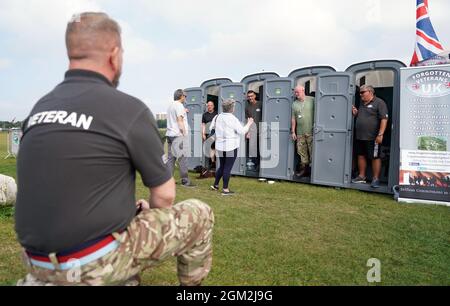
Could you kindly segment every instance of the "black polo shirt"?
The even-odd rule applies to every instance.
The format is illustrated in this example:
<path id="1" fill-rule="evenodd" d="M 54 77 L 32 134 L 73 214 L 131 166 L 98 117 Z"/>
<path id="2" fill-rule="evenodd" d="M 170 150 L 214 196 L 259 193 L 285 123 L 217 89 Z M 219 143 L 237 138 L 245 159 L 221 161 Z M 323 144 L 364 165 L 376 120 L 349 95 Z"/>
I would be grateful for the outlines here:
<path id="1" fill-rule="evenodd" d="M 245 110 L 246 114 L 246 118 L 253 118 L 255 123 L 259 129 L 259 124 L 262 120 L 262 104 L 260 101 L 256 101 L 256 103 L 254 104 L 249 103 L 251 102 L 247 102 L 246 108 Z"/>
<path id="2" fill-rule="evenodd" d="M 172 177 L 163 160 L 164 153 L 154 117 L 146 105 L 137 99 L 116 90 L 104 76 L 94 72 L 82 70 L 71 70 L 66 73 L 65 80 L 35 105 L 23 127 L 24 133 L 17 161 L 18 191 L 15 218 L 19 242 L 30 251 L 50 253 L 69 249 L 97 238 L 126 229 L 135 215 L 135 186 L 136 170 L 141 174 L 144 184 L 149 187 L 156 187 L 168 181 Z"/>
<path id="3" fill-rule="evenodd" d="M 218 113 L 216 112 L 211 113 L 209 112 L 205 112 L 202 117 L 202 123 L 206 124 L 211 123 L 215 116 L 217 116 Z"/>
<path id="4" fill-rule="evenodd" d="M 356 139 L 370 141 L 375 140 L 379 133 L 380 123 L 382 119 L 388 119 L 388 109 L 385 102 L 381 98 L 375 97 L 371 102 L 365 105 L 362 101 L 359 108 L 355 126 L 356 132 Z"/>
<path id="5" fill-rule="evenodd" d="M 218 113 L 214 111 L 213 113 L 207 112 L 204 113 L 202 117 L 202 123 L 206 125 L 205 127 L 205 131 L 206 135 L 209 135 L 210 133 L 210 127 L 211 123 L 215 117 Z"/>

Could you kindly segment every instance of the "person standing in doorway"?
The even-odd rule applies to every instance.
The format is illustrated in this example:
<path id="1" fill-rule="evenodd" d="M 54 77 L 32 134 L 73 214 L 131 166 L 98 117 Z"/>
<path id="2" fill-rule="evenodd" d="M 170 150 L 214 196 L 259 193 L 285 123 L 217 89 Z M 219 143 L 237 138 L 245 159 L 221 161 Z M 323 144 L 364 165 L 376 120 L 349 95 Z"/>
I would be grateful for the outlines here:
<path id="1" fill-rule="evenodd" d="M 311 171 L 313 140 L 314 105 L 314 98 L 312 97 L 306 96 L 304 86 L 297 86 L 294 92 L 297 99 L 294 102 L 292 106 L 292 114 L 291 131 L 292 139 L 297 142 L 297 151 L 301 159 L 301 168 L 299 173 L 295 173 L 297 177 L 306 177 L 311 175 Z"/>
<path id="2" fill-rule="evenodd" d="M 207 164 L 206 166 L 208 170 L 215 168 L 215 141 L 208 141 L 212 135 L 212 132 L 210 132 L 210 127 L 211 123 L 215 116 L 217 116 L 217 112 L 215 111 L 215 107 L 214 102 L 210 101 L 207 104 L 207 111 L 203 114 L 202 119 L 202 139 L 204 143 L 207 148 L 206 152 L 209 153 L 207 159 Z"/>
<path id="3" fill-rule="evenodd" d="M 388 122 L 388 109 L 385 102 L 381 99 L 375 96 L 375 91 L 373 87 L 368 85 L 363 85 L 360 89 L 361 104 L 358 110 L 354 105 L 352 111 L 356 119 L 355 132 L 356 130 L 356 151 L 358 158 L 358 165 L 359 175 L 351 181 L 354 183 L 366 183 L 366 177 L 367 159 L 372 161 L 372 170 L 373 176 L 371 186 L 373 188 L 380 188 L 381 158 L 381 146 Z"/>
<path id="4" fill-rule="evenodd" d="M 261 101 L 258 101 L 256 92 L 250 89 L 247 93 L 247 98 L 248 102 L 245 111 L 246 115 L 246 119 L 252 118 L 254 122 L 251 126 L 249 131 L 247 134 L 247 144 L 249 160 L 250 161 L 248 169 L 251 170 L 257 170 L 259 166 L 259 158 L 260 154 L 259 149 L 259 124 L 262 120 L 262 105 Z"/>

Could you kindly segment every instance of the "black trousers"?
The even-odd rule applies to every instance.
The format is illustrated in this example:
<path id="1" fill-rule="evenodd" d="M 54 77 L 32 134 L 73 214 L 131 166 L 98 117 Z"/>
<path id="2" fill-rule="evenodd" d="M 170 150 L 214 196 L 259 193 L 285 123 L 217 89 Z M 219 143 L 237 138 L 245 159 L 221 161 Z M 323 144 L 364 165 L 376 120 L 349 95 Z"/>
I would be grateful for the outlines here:
<path id="1" fill-rule="evenodd" d="M 218 154 L 220 162 L 220 166 L 216 173 L 215 181 L 214 186 L 219 186 L 220 181 L 223 177 L 223 189 L 228 189 L 230 179 L 231 175 L 231 171 L 236 160 L 238 152 L 238 149 L 234 149 L 236 150 L 226 152 L 224 151 L 218 151 Z"/>

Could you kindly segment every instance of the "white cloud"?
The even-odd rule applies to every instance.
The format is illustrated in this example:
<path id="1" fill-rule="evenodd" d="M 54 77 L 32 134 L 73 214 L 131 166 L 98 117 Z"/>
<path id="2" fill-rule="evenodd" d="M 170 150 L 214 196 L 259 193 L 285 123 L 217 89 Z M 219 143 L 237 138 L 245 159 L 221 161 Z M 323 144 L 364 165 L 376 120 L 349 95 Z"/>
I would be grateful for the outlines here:
<path id="1" fill-rule="evenodd" d="M 138 35 L 129 24 L 129 23 L 124 21 L 118 20 L 119 24 L 121 25 L 122 31 L 123 46 L 125 51 L 124 56 L 124 60 L 126 64 L 134 65 L 143 64 L 149 63 L 157 58 L 157 49 L 149 40 Z"/>
<path id="2" fill-rule="evenodd" d="M 12 63 L 12 61 L 8 59 L 2 58 L 0 58 L 0 70 L 6 69 L 10 67 L 11 67 Z"/>
<path id="3" fill-rule="evenodd" d="M 0 29 L 14 35 L 14 39 L 11 40 L 11 47 L 13 47 L 15 52 L 23 53 L 27 53 L 31 50 L 38 54 L 41 52 L 47 54 L 60 52 L 64 47 L 64 34 L 67 23 L 71 18 L 73 14 L 86 10 L 93 11 L 99 11 L 100 7 L 95 1 L 87 0 L 72 1 L 68 0 L 52 1 L 54 0 L 29 0 L 25 1 L 21 0 L 2 0 L 0 3 Z"/>

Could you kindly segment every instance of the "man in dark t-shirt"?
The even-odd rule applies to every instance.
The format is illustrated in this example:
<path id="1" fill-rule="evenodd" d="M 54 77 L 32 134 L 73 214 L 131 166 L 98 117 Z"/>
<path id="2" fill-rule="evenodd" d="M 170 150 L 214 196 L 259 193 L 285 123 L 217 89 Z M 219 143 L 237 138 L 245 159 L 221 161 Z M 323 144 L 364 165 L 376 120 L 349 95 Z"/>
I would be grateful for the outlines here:
<path id="1" fill-rule="evenodd" d="M 381 161 L 380 156 L 383 137 L 387 127 L 388 119 L 388 110 L 385 102 L 379 98 L 375 96 L 375 91 L 372 86 L 364 85 L 360 87 L 361 104 L 359 109 L 353 106 L 353 114 L 356 118 L 356 123 L 355 127 L 356 135 L 356 151 L 358 158 L 358 165 L 359 173 L 358 177 L 351 181 L 354 183 L 366 183 L 366 177 L 367 159 L 372 160 L 372 168 L 373 176 L 371 186 L 373 188 L 380 188 Z"/>
<path id="2" fill-rule="evenodd" d="M 202 138 L 205 145 L 207 149 L 206 151 L 208 156 L 206 161 L 208 170 L 215 168 L 215 143 L 211 138 L 211 141 L 208 141 L 210 137 L 210 129 L 211 123 L 218 113 L 215 111 L 215 107 L 214 102 L 208 100 L 207 107 L 207 111 L 203 114 L 202 119 Z"/>
<path id="3" fill-rule="evenodd" d="M 119 25 L 104 13 L 83 13 L 69 23 L 65 34 L 70 66 L 63 82 L 36 103 L 23 126 L 23 136 L 17 164 L 18 190 L 15 218 L 18 240 L 25 250 L 30 274 L 19 284 L 28 285 L 36 283 L 62 285 L 110 285 L 121 284 L 137 276 L 139 272 L 172 254 L 177 254 L 180 284 L 197 285 L 208 274 L 211 264 L 211 242 L 213 216 L 209 206 L 197 200 L 191 200 L 175 205 L 175 184 L 168 167 L 154 117 L 146 105 L 139 100 L 117 90 L 122 67 L 122 45 Z M 149 201 L 135 199 L 136 170 L 140 173 L 143 182 L 150 190 Z M 75 264 L 80 276 L 74 279 L 71 274 Z"/>
<path id="4" fill-rule="evenodd" d="M 246 119 L 253 118 L 254 122 L 251 127 L 249 132 L 247 134 L 247 143 L 248 153 L 250 164 L 247 165 L 249 170 L 257 170 L 259 163 L 259 158 L 260 154 L 259 149 L 259 124 L 262 120 L 262 102 L 257 100 L 257 96 L 255 91 L 249 90 L 247 93 L 247 99 L 248 101 L 245 110 L 246 115 Z"/>

